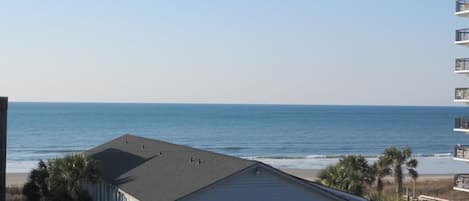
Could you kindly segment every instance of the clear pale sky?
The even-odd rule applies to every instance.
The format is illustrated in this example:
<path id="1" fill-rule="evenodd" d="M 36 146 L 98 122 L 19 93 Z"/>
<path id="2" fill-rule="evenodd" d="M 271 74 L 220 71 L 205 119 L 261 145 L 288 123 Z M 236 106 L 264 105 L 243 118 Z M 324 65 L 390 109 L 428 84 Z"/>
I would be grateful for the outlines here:
<path id="1" fill-rule="evenodd" d="M 454 16 L 455 1 L 434 0 L 418 1 L 400 0 L 384 1 L 368 0 L 348 1 L 284 0 L 188 1 L 125 1 L 87 0 L 73 1 L 12 1 L 0 3 L 0 93 L 14 101 L 131 102 L 198 103 L 227 103 L 389 105 L 451 105 L 455 87 L 469 87 L 469 78 L 453 74 L 454 58 L 469 57 L 469 48 L 459 47 L 453 44 L 455 28 L 469 28 L 469 20 Z"/>

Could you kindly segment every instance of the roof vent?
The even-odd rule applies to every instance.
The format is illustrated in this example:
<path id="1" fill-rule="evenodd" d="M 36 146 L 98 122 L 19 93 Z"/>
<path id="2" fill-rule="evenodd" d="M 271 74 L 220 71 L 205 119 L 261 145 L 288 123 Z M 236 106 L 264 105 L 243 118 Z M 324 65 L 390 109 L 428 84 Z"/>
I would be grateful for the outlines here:
<path id="1" fill-rule="evenodd" d="M 145 147 L 143 143 L 141 146 L 141 150 L 144 150 Z"/>
<path id="2" fill-rule="evenodd" d="M 261 170 L 258 168 L 256 168 L 255 171 L 255 175 L 260 175 L 261 174 Z"/>
<path id="3" fill-rule="evenodd" d="M 128 141 L 126 140 L 124 140 L 124 144 L 128 144 Z"/>
<path id="4" fill-rule="evenodd" d="M 194 158 L 192 157 L 191 156 L 189 162 L 191 163 L 195 162 Z"/>

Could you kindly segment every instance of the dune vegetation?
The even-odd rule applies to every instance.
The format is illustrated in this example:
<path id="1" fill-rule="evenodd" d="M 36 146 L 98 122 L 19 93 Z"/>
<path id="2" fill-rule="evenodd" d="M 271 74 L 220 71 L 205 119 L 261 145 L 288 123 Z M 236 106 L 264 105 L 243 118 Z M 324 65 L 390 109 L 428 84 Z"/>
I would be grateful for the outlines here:
<path id="1" fill-rule="evenodd" d="M 351 155 L 341 158 L 337 164 L 329 166 L 318 174 L 318 182 L 328 186 L 360 196 L 363 196 L 373 201 L 379 201 L 391 199 L 396 200 L 403 197 L 403 188 L 404 172 L 406 172 L 410 178 L 412 178 L 413 185 L 412 192 L 415 192 L 416 188 L 416 182 L 419 175 L 416 169 L 418 165 L 418 161 L 414 158 L 412 158 L 412 152 L 410 148 L 400 149 L 396 147 L 390 147 L 384 150 L 383 156 L 379 157 L 377 161 L 372 164 L 370 164 L 364 156 L 358 155 Z M 386 183 L 382 180 L 388 176 L 393 176 L 395 191 L 394 195 L 382 194 Z"/>

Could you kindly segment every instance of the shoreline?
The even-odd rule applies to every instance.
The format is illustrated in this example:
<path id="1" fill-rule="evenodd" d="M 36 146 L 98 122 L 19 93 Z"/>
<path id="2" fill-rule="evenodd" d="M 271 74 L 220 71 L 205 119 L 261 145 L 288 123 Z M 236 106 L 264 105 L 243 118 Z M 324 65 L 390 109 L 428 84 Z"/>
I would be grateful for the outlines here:
<path id="1" fill-rule="evenodd" d="M 321 170 L 319 169 L 280 169 L 283 171 L 287 173 L 307 180 L 314 181 L 316 180 L 318 175 Z M 6 186 L 9 187 L 21 187 L 27 180 L 28 174 L 30 173 L 7 173 L 6 176 Z M 453 174 L 421 174 L 418 179 L 418 180 L 423 181 L 432 181 L 446 179 L 451 179 L 453 178 Z M 387 177 L 387 179 L 392 180 L 392 177 Z"/>

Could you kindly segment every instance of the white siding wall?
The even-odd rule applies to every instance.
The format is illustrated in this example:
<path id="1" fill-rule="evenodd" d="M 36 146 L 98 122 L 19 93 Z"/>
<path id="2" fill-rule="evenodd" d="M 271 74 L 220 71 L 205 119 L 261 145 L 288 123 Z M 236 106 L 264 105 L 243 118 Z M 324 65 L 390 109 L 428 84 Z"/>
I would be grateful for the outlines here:
<path id="1" fill-rule="evenodd" d="M 93 199 L 93 201 L 140 201 L 134 197 L 115 187 L 102 181 L 99 182 L 95 184 L 94 184 L 87 182 L 82 182 L 83 186 L 82 185 L 83 189 L 87 191 Z"/>
<path id="2" fill-rule="evenodd" d="M 241 174 L 228 179 L 208 188 L 195 193 L 181 200 L 182 201 L 264 201 L 262 200 L 276 201 L 336 201 L 336 199 L 331 198 L 321 193 L 310 190 L 303 186 L 283 177 L 266 170 L 265 168 L 258 169 L 257 174 L 255 168 L 254 168 Z"/>

